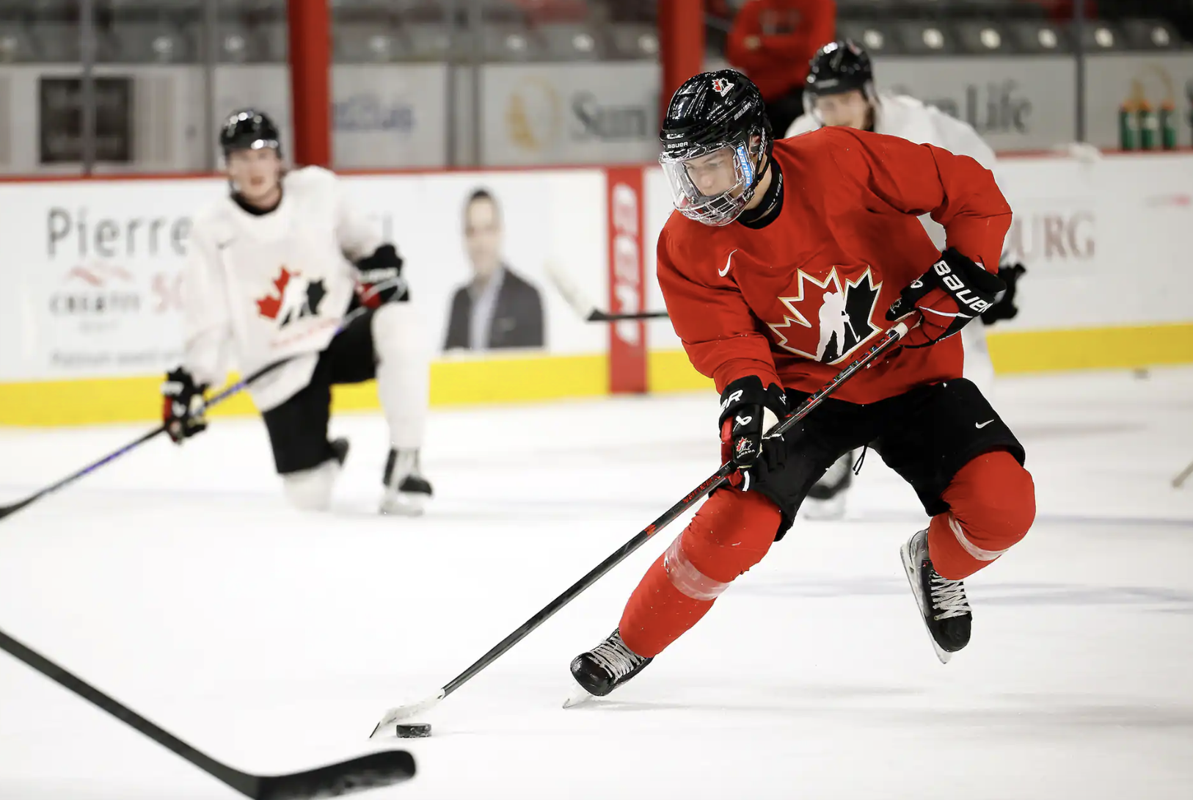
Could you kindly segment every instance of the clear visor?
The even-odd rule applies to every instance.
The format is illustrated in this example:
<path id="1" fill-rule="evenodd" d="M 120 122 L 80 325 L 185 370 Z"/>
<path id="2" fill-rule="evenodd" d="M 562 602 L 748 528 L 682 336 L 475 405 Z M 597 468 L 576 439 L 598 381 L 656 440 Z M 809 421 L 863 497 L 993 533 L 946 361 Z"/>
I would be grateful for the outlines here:
<path id="1" fill-rule="evenodd" d="M 872 112 L 877 114 L 877 99 L 872 83 L 868 82 L 858 89 L 846 89 L 842 91 L 818 94 L 810 90 L 805 91 L 803 97 L 804 110 L 822 126 L 847 126 L 857 128 L 865 127 Z"/>
<path id="2" fill-rule="evenodd" d="M 745 144 L 738 145 L 724 144 L 685 155 L 678 159 L 662 155 L 659 161 L 668 180 L 674 206 L 688 218 L 710 225 L 724 225 L 734 221 L 751 197 L 748 188 L 754 185 L 755 167 Z"/>

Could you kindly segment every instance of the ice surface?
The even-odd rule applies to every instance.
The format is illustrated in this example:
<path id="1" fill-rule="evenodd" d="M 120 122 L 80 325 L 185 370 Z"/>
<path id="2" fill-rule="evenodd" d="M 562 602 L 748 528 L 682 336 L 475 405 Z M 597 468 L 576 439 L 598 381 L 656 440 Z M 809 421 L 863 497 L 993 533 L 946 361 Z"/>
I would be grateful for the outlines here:
<path id="1" fill-rule="evenodd" d="M 925 521 L 912 493 L 872 455 L 855 485 L 846 521 L 803 523 L 728 591 L 704 621 L 613 697 L 564 712 L 570 658 L 609 634 L 642 571 L 683 527 L 679 521 L 429 715 L 432 739 L 370 742 L 366 737 L 385 708 L 433 693 L 716 468 L 715 397 L 688 395 L 434 413 L 423 463 L 438 493 L 427 517 L 417 520 L 377 517 L 386 436 L 380 415 L 341 417 L 332 426 L 354 444 L 330 514 L 303 515 L 284 506 L 259 420 L 221 420 L 180 450 L 160 440 L 0 523 L 0 627 L 216 758 L 251 772 L 295 771 L 386 746 L 414 751 L 421 774 L 411 783 L 366 795 L 380 798 L 816 798 L 820 799 L 1193 798 L 1193 484 L 1178 492 L 1168 482 L 1193 456 L 1193 370 L 1175 369 L 1140 377 L 1117 373 L 1003 379 L 995 403 L 1024 441 L 1039 493 L 1039 521 L 1019 548 L 968 583 L 975 613 L 974 642 L 947 666 L 937 663 L 900 571 L 897 547 Z M 0 654 L 0 798 L 146 800 L 235 797 L 232 791 L 14 660 Z M 46 431 L 0 430 L 0 503 L 13 501 L 138 435 L 142 426 Z"/>

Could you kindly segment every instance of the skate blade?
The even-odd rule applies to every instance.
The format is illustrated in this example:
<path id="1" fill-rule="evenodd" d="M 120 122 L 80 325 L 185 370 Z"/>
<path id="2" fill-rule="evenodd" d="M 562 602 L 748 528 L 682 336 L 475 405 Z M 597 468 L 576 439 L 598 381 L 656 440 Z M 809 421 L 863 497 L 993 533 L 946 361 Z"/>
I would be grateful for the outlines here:
<path id="1" fill-rule="evenodd" d="M 942 664 L 948 664 L 953 654 L 942 649 L 936 642 L 924 616 L 924 601 L 917 577 L 915 566 L 906 542 L 900 549 L 900 554 L 905 570 L 905 574 L 908 580 L 919 615 L 936 655 Z"/>
<path id="2" fill-rule="evenodd" d="M 572 708 L 589 703 L 595 697 L 582 688 L 577 688 L 575 692 L 565 700 L 562 707 L 566 709 Z"/>
<path id="3" fill-rule="evenodd" d="M 418 517 L 424 515 L 426 499 L 422 494 L 400 494 L 395 497 L 386 497 L 381 504 L 380 513 L 384 515 L 411 517 Z"/>

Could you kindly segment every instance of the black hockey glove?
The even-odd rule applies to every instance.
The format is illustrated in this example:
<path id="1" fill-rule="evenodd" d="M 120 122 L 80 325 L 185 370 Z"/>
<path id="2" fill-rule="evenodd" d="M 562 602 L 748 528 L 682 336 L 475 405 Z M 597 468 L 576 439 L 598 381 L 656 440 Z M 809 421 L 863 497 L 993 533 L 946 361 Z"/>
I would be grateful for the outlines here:
<path id="1" fill-rule="evenodd" d="M 738 467 L 744 487 L 749 490 L 751 483 L 747 472 L 764 460 L 769 468 L 777 468 L 781 449 L 771 446 L 775 441 L 764 435 L 787 414 L 787 402 L 782 388 L 773 383 L 764 390 L 760 377 L 748 376 L 731 382 L 722 393 L 719 422 L 722 446 L 722 463 L 731 461 Z"/>
<path id="2" fill-rule="evenodd" d="M 999 266 L 998 276 L 1004 283 L 1006 287 L 1005 291 L 1000 295 L 996 296 L 994 303 L 989 309 L 981 314 L 982 321 L 986 325 L 991 325 L 999 321 L 1012 319 L 1018 314 L 1018 309 L 1014 302 L 1018 280 L 1027 270 L 1021 262 L 1010 265 Z"/>
<path id="3" fill-rule="evenodd" d="M 1005 287 L 1000 279 L 953 248 L 947 248 L 932 268 L 902 291 L 899 300 L 894 302 L 886 314 L 887 320 L 896 320 L 918 310 L 922 316 L 920 324 L 909 332 L 902 341 L 903 347 L 914 348 L 929 346 L 958 332 L 968 323 L 979 316 L 993 305 L 995 298 Z"/>
<path id="4" fill-rule="evenodd" d="M 409 292 L 407 282 L 401 274 L 403 261 L 392 244 L 381 245 L 372 255 L 358 261 L 356 265 L 359 272 L 359 290 L 361 304 L 369 308 L 376 308 L 385 303 L 392 302 L 403 302 L 409 300 Z"/>
<path id="5" fill-rule="evenodd" d="M 187 438 L 201 432 L 206 429 L 204 392 L 208 389 L 206 385 L 198 386 L 189 372 L 184 367 L 179 367 L 167 374 L 165 382 L 160 386 L 163 397 L 163 423 L 169 436 L 176 444 L 180 444 Z"/>

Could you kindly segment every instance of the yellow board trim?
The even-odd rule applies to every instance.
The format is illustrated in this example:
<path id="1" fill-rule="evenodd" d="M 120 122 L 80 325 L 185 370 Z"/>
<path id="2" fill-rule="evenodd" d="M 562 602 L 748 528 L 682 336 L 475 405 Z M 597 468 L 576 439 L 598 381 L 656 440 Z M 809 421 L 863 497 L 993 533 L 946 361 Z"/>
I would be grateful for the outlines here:
<path id="1" fill-rule="evenodd" d="M 606 395 L 608 391 L 608 356 L 603 354 L 568 356 L 535 355 L 436 361 L 431 366 L 430 404 L 435 407 L 556 400 Z M 0 384 L 0 425 L 44 426 L 77 425 L 123 422 L 149 422 L 160 420 L 161 409 L 160 386 L 164 376 Z M 379 410 L 374 381 L 363 384 L 333 387 L 332 412 Z M 210 416 L 243 416 L 257 413 L 247 392 L 234 396 L 210 411 Z"/>
<path id="2" fill-rule="evenodd" d="M 669 393 L 700 390 L 715 391 L 714 382 L 697 372 L 691 365 L 686 353 L 681 350 L 668 350 L 666 351 L 653 351 L 648 354 L 648 386 L 651 393 Z"/>
<path id="3" fill-rule="evenodd" d="M 1193 323 L 1041 331 L 990 332 L 987 339 L 998 374 L 1008 374 L 1087 369 L 1138 368 L 1155 365 L 1193 363 Z M 442 407 L 499 403 L 537 402 L 607 395 L 609 366 L 607 354 L 568 356 L 533 355 L 436 361 L 431 368 L 431 406 Z M 118 422 L 147 422 L 160 419 L 160 376 L 0 384 L 0 425 L 50 426 Z M 712 381 L 696 373 L 681 350 L 651 351 L 648 360 L 648 385 L 652 394 L 712 389 Z M 373 383 L 334 388 L 332 412 L 377 410 L 379 406 Z M 212 416 L 248 415 L 257 413 L 246 392 L 236 396 L 212 411 Z"/>
<path id="4" fill-rule="evenodd" d="M 1139 368 L 1150 366 L 1193 363 L 1193 323 L 1170 324 L 1043 331 L 1025 331 L 992 332 L 986 337 L 997 374 L 1005 374 L 1088 369 Z"/>
<path id="5" fill-rule="evenodd" d="M 1040 331 L 989 332 L 986 337 L 997 374 L 1011 374 L 1088 369 L 1139 368 L 1156 365 L 1193 363 L 1193 323 L 1173 323 L 1168 324 Z M 648 362 L 649 388 L 655 393 L 713 389 L 712 381 L 697 373 L 682 350 L 651 351 Z"/>

